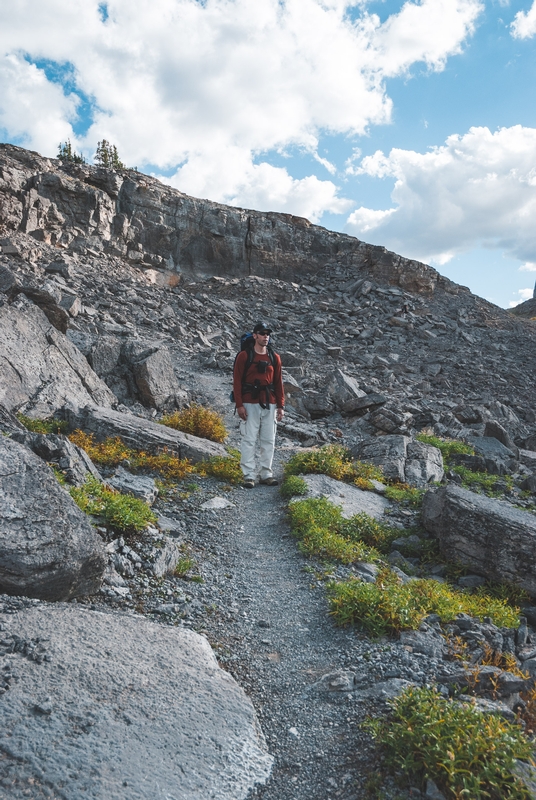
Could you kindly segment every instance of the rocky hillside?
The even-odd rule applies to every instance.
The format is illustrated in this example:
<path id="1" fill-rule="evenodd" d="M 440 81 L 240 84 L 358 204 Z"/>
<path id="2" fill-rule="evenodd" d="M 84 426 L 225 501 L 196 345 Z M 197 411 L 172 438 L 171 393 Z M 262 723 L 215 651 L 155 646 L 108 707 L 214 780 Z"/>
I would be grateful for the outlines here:
<path id="1" fill-rule="evenodd" d="M 283 364 L 288 409 L 278 435 L 278 469 L 291 454 L 326 443 L 344 443 L 357 458 L 382 467 L 386 478 L 428 490 L 423 513 L 384 498 L 385 487 L 352 490 L 352 509 L 381 519 L 386 512 L 402 536 L 388 557 L 403 581 L 412 571 L 444 581 L 445 567 L 418 557 L 433 539 L 447 560 L 466 564 L 461 586 L 477 586 L 486 580 L 517 582 L 533 597 L 536 593 L 534 498 L 536 494 L 536 321 L 494 306 L 421 264 L 289 215 L 237 209 L 189 197 L 133 170 L 118 172 L 49 159 L 10 145 L 1 145 L 0 158 L 0 550 L 0 779 L 10 797 L 164 798 L 237 800 L 250 795 L 270 800 L 360 799 L 374 763 L 369 740 L 355 728 L 369 710 L 406 682 L 421 684 L 443 677 L 445 692 L 456 679 L 438 621 L 387 645 L 337 628 L 326 614 L 321 557 L 305 575 L 276 490 L 248 494 L 203 475 L 187 478 L 166 494 L 149 474 L 135 474 L 134 453 L 169 454 L 196 464 L 227 454 L 223 445 L 159 425 L 161 414 L 197 400 L 225 415 L 232 445 L 237 443 L 237 424 L 230 405 L 231 370 L 241 333 L 261 319 L 270 325 Z M 156 515 L 131 539 L 100 518 L 95 528 L 60 486 L 47 464 L 53 464 L 72 486 L 82 487 L 88 476 L 152 503 Z M 482 637 L 523 664 L 535 659 L 536 633 L 524 622 L 519 630 L 462 620 L 452 634 L 466 639 L 473 656 Z M 125 450 L 119 465 L 93 464 L 82 448 L 61 434 L 79 428 L 96 440 L 120 436 Z M 470 444 L 445 464 L 439 449 L 414 438 L 421 431 Z M 460 467 L 493 477 L 495 500 L 462 487 Z M 308 492 L 350 502 L 348 486 L 309 479 Z M 334 576 L 374 582 L 377 566 L 338 566 Z M 64 427 L 56 433 L 28 431 L 19 415 L 35 419 L 56 417 Z M 220 661 L 248 693 L 219 668 L 206 640 L 187 628 L 205 633 Z M 521 684 L 503 693 L 513 712 Z M 204 581 L 183 580 L 195 562 Z M 536 622 L 534 607 L 527 601 L 528 621 Z M 184 789 L 176 794 L 177 769 Z"/>

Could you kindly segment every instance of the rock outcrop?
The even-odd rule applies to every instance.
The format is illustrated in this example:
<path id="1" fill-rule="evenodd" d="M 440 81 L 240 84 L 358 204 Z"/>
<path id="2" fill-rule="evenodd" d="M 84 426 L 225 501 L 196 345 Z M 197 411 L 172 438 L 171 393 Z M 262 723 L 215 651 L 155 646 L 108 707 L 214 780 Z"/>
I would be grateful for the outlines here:
<path id="1" fill-rule="evenodd" d="M 479 574 L 499 582 L 504 581 L 521 587 L 532 595 L 536 595 L 536 516 L 515 508 L 511 504 L 469 491 L 460 487 L 450 485 L 427 493 L 424 502 L 422 516 L 424 527 L 437 537 L 442 552 L 447 560 L 467 566 Z"/>
<path id="2" fill-rule="evenodd" d="M 206 639 L 192 632 L 159 625 L 139 617 L 87 611 L 64 605 L 41 605 L 13 614 L 0 614 L 2 625 L 0 656 L 3 680 L 9 679 L 9 687 L 3 695 L 0 735 L 4 774 L 9 761 L 11 780 L 18 785 L 33 785 L 40 793 L 42 787 L 66 800 L 116 798 L 120 800 L 164 800 L 168 798 L 243 800 L 255 783 L 263 783 L 270 773 L 272 761 L 258 726 L 252 704 L 232 677 L 220 668 Z"/>
<path id="3" fill-rule="evenodd" d="M 52 415 L 68 402 L 82 407 L 90 403 L 111 407 L 116 401 L 114 395 L 92 370 L 86 360 L 74 345 L 50 323 L 41 309 L 20 295 L 14 303 L 1 305 L 0 313 L 0 402 L 10 410 L 21 409 L 31 416 L 46 417 Z"/>
<path id="4" fill-rule="evenodd" d="M 102 581 L 106 560 L 103 542 L 89 522 L 87 516 L 79 509 L 66 491 L 61 488 L 49 467 L 40 459 L 20 444 L 0 435 L 0 523 L 2 534 L 0 541 L 0 592 L 54 601 L 92 594 L 98 591 Z"/>
<path id="5" fill-rule="evenodd" d="M 122 413 L 109 408 L 87 406 L 82 409 L 67 409 L 66 414 L 72 428 L 79 428 L 86 432 L 94 434 L 98 442 L 110 437 L 119 436 L 126 445 L 137 450 L 153 453 L 166 451 L 182 459 L 186 458 L 195 463 L 213 456 L 225 457 L 227 453 L 223 445 L 182 432 L 131 414 Z"/>

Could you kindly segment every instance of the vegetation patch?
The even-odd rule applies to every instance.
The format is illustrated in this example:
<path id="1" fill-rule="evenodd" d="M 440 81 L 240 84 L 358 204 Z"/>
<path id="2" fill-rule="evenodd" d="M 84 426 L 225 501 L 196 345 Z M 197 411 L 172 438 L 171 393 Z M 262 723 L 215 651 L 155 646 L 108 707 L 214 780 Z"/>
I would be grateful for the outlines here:
<path id="1" fill-rule="evenodd" d="M 373 490 L 372 480 L 384 481 L 383 473 L 379 468 L 365 462 L 353 461 L 350 452 L 341 445 L 331 444 L 318 449 L 310 450 L 296 454 L 285 464 L 285 476 L 305 474 L 325 474 L 334 479 L 355 484 L 359 489 Z"/>
<path id="2" fill-rule="evenodd" d="M 470 594 L 430 579 L 417 579 L 403 584 L 396 574 L 388 568 L 377 575 L 376 584 L 366 583 L 353 578 L 342 582 L 329 583 L 328 591 L 332 612 L 340 625 L 355 624 L 375 636 L 407 630 L 417 630 L 422 621 L 430 614 L 437 614 L 442 622 L 453 621 L 459 613 L 464 613 L 481 620 L 488 616 L 497 627 L 517 627 L 519 623 L 519 608 L 511 606 L 504 600 L 480 593 Z"/>
<path id="3" fill-rule="evenodd" d="M 447 466 L 452 455 L 461 454 L 474 455 L 475 452 L 473 447 L 459 440 L 440 437 L 422 432 L 416 435 L 417 440 L 423 443 L 431 445 L 437 448 L 441 451 L 444 460 Z"/>
<path id="4" fill-rule="evenodd" d="M 124 462 L 128 462 L 128 466 L 133 470 L 143 469 L 158 473 L 168 480 L 173 481 L 180 480 L 193 471 L 193 467 L 187 459 L 181 459 L 165 451 L 156 455 L 152 455 L 132 449 L 126 446 L 119 437 L 112 437 L 100 442 L 96 442 L 93 435 L 77 430 L 68 436 L 72 442 L 85 450 L 93 462 L 100 465 L 112 467 Z"/>
<path id="5" fill-rule="evenodd" d="M 307 494 L 308 490 L 307 484 L 304 479 L 297 475 L 289 475 L 282 484 L 280 488 L 280 494 L 285 498 L 290 498 L 294 496 L 301 496 Z"/>
<path id="6" fill-rule="evenodd" d="M 385 491 L 385 495 L 388 499 L 401 505 L 414 508 L 418 508 L 422 506 L 425 490 L 410 486 L 406 484 L 398 484 L 394 485 L 386 486 Z"/>
<path id="7" fill-rule="evenodd" d="M 228 434 L 222 419 L 221 415 L 214 411 L 197 404 L 193 404 L 181 410 L 176 411 L 171 414 L 163 416 L 160 422 L 165 425 L 174 429 L 216 442 L 221 443 L 225 440 Z"/>
<path id="8" fill-rule="evenodd" d="M 531 796 L 521 779 L 513 775 L 516 759 L 531 761 L 533 745 L 517 725 L 506 721 L 497 716 L 481 713 L 470 703 L 460 703 L 446 699 L 432 689 L 410 687 L 391 702 L 392 714 L 388 720 L 371 720 L 366 723 L 367 728 L 382 746 L 387 766 L 397 771 L 402 770 L 409 780 L 433 780 L 449 799 L 492 800 L 528 800 Z"/>
<path id="9" fill-rule="evenodd" d="M 214 456 L 195 465 L 192 470 L 201 476 L 211 476 L 227 483 L 234 485 L 242 482 L 243 476 L 240 464 L 240 452 L 232 448 L 227 448 L 228 457 Z"/>
<path id="10" fill-rule="evenodd" d="M 359 531 L 363 531 L 364 536 L 372 543 L 375 539 L 373 533 L 376 523 L 370 518 L 364 519 L 366 515 L 361 514 L 348 520 L 343 517 L 341 508 L 329 502 L 326 498 L 320 497 L 295 501 L 288 506 L 292 531 L 300 541 L 300 547 L 305 554 L 338 560 L 347 564 L 359 561 L 375 562 L 380 560 L 380 552 L 360 538 Z"/>
<path id="11" fill-rule="evenodd" d="M 501 477 L 484 472 L 477 472 L 469 469 L 462 465 L 456 465 L 451 467 L 451 471 L 459 475 L 462 482 L 462 486 L 473 489 L 480 489 L 489 494 L 495 493 L 499 495 L 503 494 L 502 489 L 496 492 L 496 487 L 499 482 L 504 483 L 507 489 L 511 489 L 514 484 L 513 478 L 507 474 Z"/>
<path id="12" fill-rule="evenodd" d="M 63 420 L 59 420 L 52 417 L 44 419 L 35 419 L 27 416 L 21 413 L 17 413 L 17 418 L 28 430 L 34 433 L 45 434 L 59 434 L 64 433 L 68 426 L 67 422 Z"/>
<path id="13" fill-rule="evenodd" d="M 124 533 L 133 533 L 141 531 L 157 521 L 157 516 L 143 500 L 129 495 L 122 494 L 100 483 L 94 477 L 90 476 L 82 487 L 72 487 L 69 492 L 81 510 L 88 514 L 101 517 L 113 528 Z"/>

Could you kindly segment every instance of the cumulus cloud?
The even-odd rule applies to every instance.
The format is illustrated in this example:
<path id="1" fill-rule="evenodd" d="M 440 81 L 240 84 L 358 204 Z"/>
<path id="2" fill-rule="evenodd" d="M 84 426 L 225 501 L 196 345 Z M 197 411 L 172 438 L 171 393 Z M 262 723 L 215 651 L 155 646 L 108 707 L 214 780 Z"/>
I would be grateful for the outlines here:
<path id="1" fill-rule="evenodd" d="M 453 256 L 477 246 L 499 247 L 515 258 L 532 263 L 536 262 L 536 232 L 534 225 L 536 210 L 536 130 L 518 125 L 493 132 L 484 127 L 471 128 L 467 134 L 449 136 L 444 145 L 423 153 L 408 150 L 394 149 L 387 155 L 380 151 L 362 160 L 360 167 L 361 173 L 380 178 L 394 178 L 393 207 L 382 211 L 360 208 L 350 215 L 347 222 L 348 231 L 358 236 L 366 234 L 392 249 L 418 259 L 443 264 Z"/>
<path id="2" fill-rule="evenodd" d="M 9 136 L 21 136 L 35 148 L 52 155 L 60 139 L 68 137 L 90 156 L 98 139 L 106 138 L 116 143 L 125 162 L 142 166 L 152 164 L 162 171 L 177 168 L 173 181 L 182 189 L 226 201 L 309 214 L 317 220 L 325 210 L 340 212 L 347 207 L 332 181 L 308 177 L 297 180 L 284 169 L 271 167 L 263 153 L 292 146 L 306 150 L 333 175 L 332 165 L 317 154 L 321 133 L 363 134 L 371 126 L 389 122 L 392 104 L 385 87 L 385 78 L 406 73 L 418 61 L 432 70 L 442 69 L 448 56 L 459 52 L 482 8 L 480 0 L 423 0 L 406 3 L 383 23 L 357 0 L 159 0 L 157 13 L 151 0 L 109 0 L 102 15 L 99 0 L 74 3 L 69 0 L 41 0 L 30 9 L 26 0 L 15 0 L 0 7 L 0 56 L 31 66 L 46 98 L 48 127 L 32 109 L 33 88 L 20 82 L 2 122 Z M 86 134 L 76 139 L 71 128 L 77 98 L 52 80 L 39 67 L 41 58 L 72 66 L 73 88 L 92 100 L 94 119 Z"/>
<path id="3" fill-rule="evenodd" d="M 522 265 L 519 268 L 520 271 L 523 271 L 536 272 L 536 263 L 532 262 L 527 262 Z"/>
<path id="4" fill-rule="evenodd" d="M 524 39 L 533 37 L 536 33 L 536 2 L 535 1 L 528 12 L 521 11 L 516 14 L 511 25 L 511 31 L 514 38 Z"/>
<path id="5" fill-rule="evenodd" d="M 532 299 L 533 295 L 533 289 L 521 289 L 517 291 L 518 299 L 509 302 L 509 307 L 512 308 L 527 300 Z"/>

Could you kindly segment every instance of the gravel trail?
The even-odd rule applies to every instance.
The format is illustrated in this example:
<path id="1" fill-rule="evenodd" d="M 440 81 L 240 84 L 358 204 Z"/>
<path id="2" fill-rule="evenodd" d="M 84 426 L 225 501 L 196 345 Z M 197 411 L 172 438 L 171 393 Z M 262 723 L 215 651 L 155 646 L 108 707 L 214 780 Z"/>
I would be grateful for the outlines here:
<path id="1" fill-rule="evenodd" d="M 219 547 L 220 569 L 225 569 L 229 585 L 225 594 L 231 591 L 236 601 L 231 604 L 232 614 L 224 621 L 216 615 L 205 620 L 207 635 L 220 654 L 225 644 L 229 656 L 220 655 L 222 663 L 239 681 L 254 703 L 271 752 L 275 758 L 272 776 L 265 787 L 260 787 L 250 796 L 267 800 L 325 800 L 332 797 L 350 800 L 362 797 L 363 773 L 371 770 L 371 754 L 365 738 L 355 725 L 363 718 L 363 707 L 355 691 L 320 691 L 312 686 L 325 674 L 355 668 L 372 646 L 353 631 L 337 628 L 329 615 L 324 588 L 313 585 L 314 577 L 290 534 L 283 503 L 276 487 L 257 486 L 254 490 L 238 490 L 229 498 L 237 504 L 226 527 L 227 546 Z"/>

